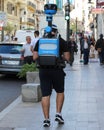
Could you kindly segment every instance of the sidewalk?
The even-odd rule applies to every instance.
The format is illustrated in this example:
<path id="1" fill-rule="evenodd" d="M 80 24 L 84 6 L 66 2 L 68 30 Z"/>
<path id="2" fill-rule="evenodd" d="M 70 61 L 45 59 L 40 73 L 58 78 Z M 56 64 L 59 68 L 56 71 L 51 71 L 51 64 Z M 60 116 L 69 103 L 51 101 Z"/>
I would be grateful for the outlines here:
<path id="1" fill-rule="evenodd" d="M 8 108 L 11 110 L 7 110 L 0 114 L 0 130 L 104 130 L 104 66 L 100 66 L 98 62 L 92 62 L 88 64 L 90 65 L 83 65 L 83 63 L 80 63 L 78 57 L 76 57 L 76 60 L 72 68 L 68 64 L 65 70 L 66 74 L 65 91 L 65 100 L 63 109 L 62 113 L 65 120 L 65 124 L 63 125 L 59 125 L 54 121 L 55 111 L 55 92 L 53 91 L 51 98 L 51 108 L 50 112 L 51 122 L 51 126 L 48 128 L 44 128 L 42 125 L 43 119 L 43 115 L 41 107 L 41 103 L 25 103 L 21 101 L 21 97 L 18 98 L 15 103 L 13 103 L 11 108 Z"/>

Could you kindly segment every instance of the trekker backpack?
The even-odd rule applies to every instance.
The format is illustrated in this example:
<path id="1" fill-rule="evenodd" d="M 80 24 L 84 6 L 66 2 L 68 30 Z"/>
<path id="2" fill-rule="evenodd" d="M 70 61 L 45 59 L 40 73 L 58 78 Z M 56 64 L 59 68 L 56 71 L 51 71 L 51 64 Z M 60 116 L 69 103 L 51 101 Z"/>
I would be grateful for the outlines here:
<path id="1" fill-rule="evenodd" d="M 47 67 L 51 67 L 54 66 L 54 67 L 58 65 L 59 51 L 59 39 L 57 38 L 50 38 L 52 39 L 46 38 L 42 38 L 39 40 L 39 44 L 38 55 L 39 55 L 38 64 L 41 66 Z"/>

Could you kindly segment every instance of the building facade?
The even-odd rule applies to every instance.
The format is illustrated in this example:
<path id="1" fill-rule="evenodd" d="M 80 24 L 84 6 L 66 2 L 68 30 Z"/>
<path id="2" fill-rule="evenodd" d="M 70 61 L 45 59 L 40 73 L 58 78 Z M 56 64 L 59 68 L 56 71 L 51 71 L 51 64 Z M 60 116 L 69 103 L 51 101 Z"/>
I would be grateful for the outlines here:
<path id="1" fill-rule="evenodd" d="M 39 16 L 42 12 L 43 13 L 44 6 L 45 0 L 14 0 L 16 1 L 12 0 L 0 0 L 0 12 L 5 12 L 6 14 L 6 23 L 10 23 L 14 28 L 14 33 L 16 30 L 23 29 L 38 29 L 39 27 Z"/>
<path id="2" fill-rule="evenodd" d="M 97 27 L 96 25 L 97 31 L 97 39 L 98 39 L 100 34 L 102 33 L 104 36 L 104 1 L 102 0 L 97 0 L 96 9 L 95 13 L 96 17 L 96 19 Z M 97 12 L 97 10 L 98 9 L 101 11 Z"/>

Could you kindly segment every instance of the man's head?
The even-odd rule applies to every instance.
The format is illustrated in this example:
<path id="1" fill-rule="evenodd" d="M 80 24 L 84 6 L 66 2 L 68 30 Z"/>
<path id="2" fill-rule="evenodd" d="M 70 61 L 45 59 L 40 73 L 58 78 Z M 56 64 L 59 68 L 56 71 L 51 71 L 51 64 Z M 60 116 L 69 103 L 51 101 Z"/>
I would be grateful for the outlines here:
<path id="1" fill-rule="evenodd" d="M 54 36 L 56 36 L 58 32 L 57 26 L 53 24 L 52 27 L 51 35 Z"/>
<path id="2" fill-rule="evenodd" d="M 30 36 L 26 36 L 26 40 L 29 45 L 31 42 L 31 37 Z"/>
<path id="3" fill-rule="evenodd" d="M 39 37 L 39 31 L 37 29 L 34 33 L 35 38 L 36 37 Z"/>
<path id="4" fill-rule="evenodd" d="M 103 38 L 103 34 L 100 34 L 100 38 Z"/>

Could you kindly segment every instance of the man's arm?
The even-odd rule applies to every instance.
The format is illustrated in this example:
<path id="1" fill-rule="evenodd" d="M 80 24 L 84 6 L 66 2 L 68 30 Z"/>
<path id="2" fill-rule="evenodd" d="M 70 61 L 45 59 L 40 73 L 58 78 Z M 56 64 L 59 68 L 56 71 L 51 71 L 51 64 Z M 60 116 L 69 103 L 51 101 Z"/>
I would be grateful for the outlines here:
<path id="1" fill-rule="evenodd" d="M 30 45 L 30 49 L 33 54 L 34 49 L 32 45 Z"/>
<path id="2" fill-rule="evenodd" d="M 32 41 L 30 45 L 30 49 L 33 54 L 34 48 L 34 41 Z"/>
<path id="3" fill-rule="evenodd" d="M 70 52 L 64 52 L 63 56 L 64 60 L 65 60 L 69 62 L 70 60 Z"/>
<path id="4" fill-rule="evenodd" d="M 38 52 L 37 51 L 33 51 L 33 60 L 37 60 L 38 56 Z"/>
<path id="5" fill-rule="evenodd" d="M 33 50 L 33 60 L 37 60 L 39 56 L 38 53 L 38 45 L 39 41 L 38 40 Z"/>

